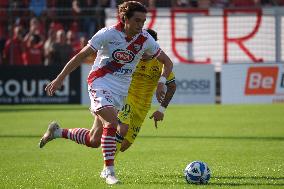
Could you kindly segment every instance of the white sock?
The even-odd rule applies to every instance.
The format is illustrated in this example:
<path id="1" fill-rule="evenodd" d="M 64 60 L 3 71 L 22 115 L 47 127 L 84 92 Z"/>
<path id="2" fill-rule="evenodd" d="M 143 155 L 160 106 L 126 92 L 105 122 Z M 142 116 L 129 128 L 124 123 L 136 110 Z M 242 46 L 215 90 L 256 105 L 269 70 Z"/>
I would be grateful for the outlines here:
<path id="1" fill-rule="evenodd" d="M 106 169 L 110 170 L 111 173 L 114 172 L 114 166 L 106 166 Z"/>

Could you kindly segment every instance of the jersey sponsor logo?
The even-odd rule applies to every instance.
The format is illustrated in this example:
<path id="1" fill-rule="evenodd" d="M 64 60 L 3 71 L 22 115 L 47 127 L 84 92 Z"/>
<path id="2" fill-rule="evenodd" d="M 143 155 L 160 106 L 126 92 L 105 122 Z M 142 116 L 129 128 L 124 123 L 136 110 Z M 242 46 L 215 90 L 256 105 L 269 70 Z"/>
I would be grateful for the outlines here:
<path id="1" fill-rule="evenodd" d="M 129 63 L 133 61 L 135 56 L 134 53 L 133 53 L 130 51 L 128 50 L 119 49 L 115 50 L 112 54 L 112 58 L 117 62 L 123 64 Z"/>
<path id="2" fill-rule="evenodd" d="M 132 74 L 133 70 L 131 69 L 118 68 L 120 69 L 116 70 L 117 73 L 126 74 Z"/>
<path id="3" fill-rule="evenodd" d="M 246 80 L 245 93 L 247 95 L 273 95 L 275 92 L 277 79 L 278 71 L 278 67 L 252 67 L 248 69 L 248 71 Z"/>

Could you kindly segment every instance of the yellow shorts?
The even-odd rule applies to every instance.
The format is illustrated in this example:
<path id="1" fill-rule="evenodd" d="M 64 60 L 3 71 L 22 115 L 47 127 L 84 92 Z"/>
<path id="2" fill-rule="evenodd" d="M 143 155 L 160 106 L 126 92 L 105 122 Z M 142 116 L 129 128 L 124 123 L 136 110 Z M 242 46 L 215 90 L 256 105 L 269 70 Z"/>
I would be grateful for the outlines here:
<path id="1" fill-rule="evenodd" d="M 122 111 L 119 112 L 118 117 L 120 122 L 128 125 L 129 126 L 127 134 L 124 138 L 128 140 L 130 143 L 134 143 L 134 141 L 138 134 L 140 130 L 146 116 L 148 112 L 148 109 L 142 108 L 136 108 L 138 107 L 132 108 L 134 107 L 131 102 L 127 99 L 126 103 L 122 110 Z"/>

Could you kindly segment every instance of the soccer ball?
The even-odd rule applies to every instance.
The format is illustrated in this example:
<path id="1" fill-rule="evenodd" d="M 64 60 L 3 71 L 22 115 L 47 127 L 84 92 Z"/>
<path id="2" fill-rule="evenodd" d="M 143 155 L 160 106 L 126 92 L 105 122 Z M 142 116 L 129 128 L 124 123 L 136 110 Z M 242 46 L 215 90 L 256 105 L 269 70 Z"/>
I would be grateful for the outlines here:
<path id="1" fill-rule="evenodd" d="M 210 178 L 211 174 L 210 170 L 206 163 L 205 163 L 201 161 L 194 161 L 187 165 L 184 171 L 184 175 L 187 182 L 191 184 L 207 184 Z"/>

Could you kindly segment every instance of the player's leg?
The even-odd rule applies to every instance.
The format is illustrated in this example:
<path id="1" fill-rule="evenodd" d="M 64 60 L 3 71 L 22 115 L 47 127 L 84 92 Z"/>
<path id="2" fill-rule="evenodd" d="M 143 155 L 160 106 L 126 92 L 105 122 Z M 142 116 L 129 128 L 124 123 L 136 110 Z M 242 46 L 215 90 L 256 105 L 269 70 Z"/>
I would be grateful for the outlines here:
<path id="1" fill-rule="evenodd" d="M 139 132 L 140 128 L 136 127 L 133 127 L 133 125 L 129 125 L 121 123 L 119 123 L 118 132 L 117 130 L 116 139 L 116 146 L 117 148 L 115 156 L 116 158 L 119 152 L 123 152 L 125 151 L 133 144 L 135 139 Z M 118 140 L 118 139 L 118 134 L 120 138 L 120 140 Z"/>
<path id="2" fill-rule="evenodd" d="M 104 164 L 105 170 L 104 168 L 102 175 L 101 173 L 101 177 L 106 178 L 106 182 L 109 184 L 115 184 L 119 181 L 118 180 L 115 175 L 114 164 L 114 157 L 116 149 L 116 145 L 115 138 L 118 122 L 117 117 L 117 112 L 115 108 L 113 107 L 105 107 L 96 112 L 96 113 L 99 117 L 101 122 L 102 122 L 103 128 L 101 139 L 101 143 L 102 151 L 104 159 Z"/>
<path id="3" fill-rule="evenodd" d="M 99 116 L 95 116 L 94 122 L 92 128 L 90 132 L 90 142 L 94 148 L 96 148 L 100 147 L 101 143 L 101 138 L 103 130 L 103 125 L 99 118 L 97 117 Z"/>
<path id="4" fill-rule="evenodd" d="M 133 143 L 131 143 L 126 139 L 125 138 L 122 142 L 122 144 L 120 150 L 122 152 L 126 151 L 132 144 Z"/>
<path id="5" fill-rule="evenodd" d="M 140 127 L 135 126 L 132 124 L 130 124 L 129 127 L 128 131 L 124 137 L 124 139 L 121 144 L 120 152 L 123 152 L 127 150 L 134 142 L 136 138 L 139 133 L 140 129 Z"/>
<path id="6" fill-rule="evenodd" d="M 130 98 L 127 98 L 125 104 L 122 109 L 118 114 L 119 124 L 117 129 L 116 138 L 116 152 L 115 156 L 117 156 L 117 155 L 120 151 L 121 146 L 122 142 L 128 131 L 129 125 L 130 124 L 131 108 L 132 105 L 131 100 Z"/>
<path id="7" fill-rule="evenodd" d="M 124 137 L 125 137 L 128 131 L 128 127 L 129 127 L 128 125 L 123 123 L 119 123 L 116 134 L 116 151 L 115 156 L 117 156 L 117 154 L 121 151 L 121 147 L 123 140 L 124 142 Z"/>
<path id="8" fill-rule="evenodd" d="M 139 133 L 144 120 L 148 112 L 147 110 L 142 109 L 135 109 L 135 106 L 132 106 L 131 113 L 131 118 L 129 121 L 128 130 L 127 128 L 127 133 L 122 136 L 124 136 L 120 146 L 120 152 L 123 152 L 127 150 L 134 142 Z M 120 123 L 119 125 L 121 125 Z"/>
<path id="9" fill-rule="evenodd" d="M 41 148 L 43 147 L 49 142 L 54 139 L 59 138 L 63 138 L 71 140 L 79 144 L 82 144 L 88 147 L 96 148 L 100 146 L 95 140 L 90 141 L 90 130 L 85 128 L 69 128 L 71 129 L 65 128 L 60 128 L 59 124 L 55 122 L 51 122 L 49 125 L 47 130 L 41 139 L 39 143 L 39 147 Z"/>

